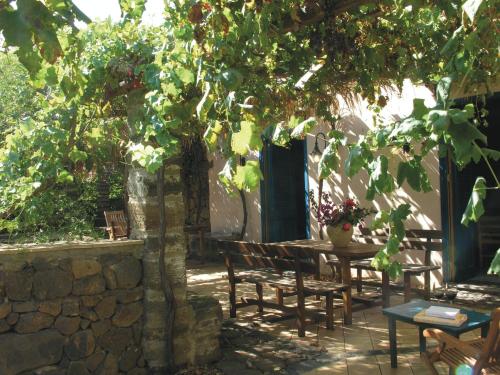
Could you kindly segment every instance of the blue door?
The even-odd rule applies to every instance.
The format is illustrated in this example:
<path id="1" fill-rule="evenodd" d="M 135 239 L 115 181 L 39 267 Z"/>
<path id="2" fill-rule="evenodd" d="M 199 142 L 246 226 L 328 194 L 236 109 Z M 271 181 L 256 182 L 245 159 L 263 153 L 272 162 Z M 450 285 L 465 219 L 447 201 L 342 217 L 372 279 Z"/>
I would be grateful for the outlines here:
<path id="1" fill-rule="evenodd" d="M 461 224 L 462 215 L 467 205 L 475 181 L 478 176 L 485 177 L 489 186 L 494 186 L 495 183 L 487 166 L 482 159 L 478 164 L 472 163 L 460 170 L 453 164 L 449 157 L 440 159 L 441 181 L 442 225 L 444 235 L 445 249 L 443 266 L 446 280 L 464 281 L 486 270 L 480 270 L 479 263 L 477 228 L 477 223 L 470 223 L 467 228 Z M 488 137 L 488 147 L 500 151 L 500 128 L 498 124 L 500 120 L 500 92 L 486 99 L 486 108 L 489 112 L 487 117 L 488 127 L 482 127 L 481 131 Z M 494 190 L 489 190 L 485 202 L 485 215 L 500 216 L 500 191 Z M 497 175 L 500 175 L 500 161 L 491 163 Z M 460 101 L 461 107 L 469 102 L 475 102 L 474 98 L 469 101 Z"/>
<path id="2" fill-rule="evenodd" d="M 261 184 L 261 199 L 262 241 L 267 242 L 274 242 L 309 238 L 309 222 L 306 145 L 304 141 L 295 140 L 286 148 L 266 143 L 261 154 L 261 165 L 264 175 L 264 180 Z"/>

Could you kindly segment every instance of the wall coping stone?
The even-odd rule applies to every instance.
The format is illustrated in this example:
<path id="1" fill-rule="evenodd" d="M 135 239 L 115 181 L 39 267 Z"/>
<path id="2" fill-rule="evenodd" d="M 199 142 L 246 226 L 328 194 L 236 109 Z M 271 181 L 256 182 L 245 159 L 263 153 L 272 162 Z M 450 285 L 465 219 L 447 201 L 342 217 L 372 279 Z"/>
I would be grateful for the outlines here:
<path id="1" fill-rule="evenodd" d="M 51 243 L 35 244 L 26 244 L 0 245 L 0 257 L 6 256 L 33 255 L 48 253 L 69 253 L 66 255 L 82 255 L 86 256 L 91 255 L 98 255 L 102 253 L 119 252 L 123 252 L 126 247 L 128 252 L 133 253 L 138 257 L 142 256 L 144 245 L 144 240 L 99 240 L 97 241 L 60 241 Z M 77 253 L 82 250 L 84 252 Z"/>

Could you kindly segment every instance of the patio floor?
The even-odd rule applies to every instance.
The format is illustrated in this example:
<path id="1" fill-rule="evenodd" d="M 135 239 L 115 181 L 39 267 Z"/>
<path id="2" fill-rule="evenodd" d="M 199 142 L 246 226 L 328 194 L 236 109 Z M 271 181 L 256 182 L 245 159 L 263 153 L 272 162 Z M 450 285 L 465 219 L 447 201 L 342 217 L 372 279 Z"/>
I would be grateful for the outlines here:
<path id="1" fill-rule="evenodd" d="M 277 374 L 322 374 L 375 375 L 398 374 L 413 375 L 430 373 L 420 359 L 418 349 L 418 332 L 415 326 L 397 322 L 398 358 L 398 369 L 390 368 L 388 333 L 386 318 L 382 315 L 381 306 L 373 307 L 353 313 L 353 324 L 347 327 L 342 324 L 341 309 L 335 309 L 335 331 L 325 330 L 323 320 L 318 324 L 308 325 L 305 338 L 298 338 L 294 319 L 272 323 L 266 322 L 266 318 L 277 315 L 268 313 L 258 314 L 255 306 L 237 310 L 237 319 L 229 319 L 226 271 L 224 265 L 214 264 L 190 264 L 187 273 L 189 290 L 202 294 L 211 295 L 219 300 L 223 308 L 224 320 L 221 342 L 223 357 L 220 361 L 206 368 L 210 373 L 244 375 L 276 373 Z M 238 285 L 238 296 L 254 296 L 255 292 L 252 285 Z M 478 337 L 481 333 L 477 330 L 461 336 L 466 339 Z M 391 298 L 391 305 L 402 303 L 402 297 L 394 295 Z M 274 297 L 274 290 L 265 290 L 265 297 Z M 439 367 L 440 374 L 448 374 L 448 367 Z M 293 304 L 292 298 L 288 301 Z"/>

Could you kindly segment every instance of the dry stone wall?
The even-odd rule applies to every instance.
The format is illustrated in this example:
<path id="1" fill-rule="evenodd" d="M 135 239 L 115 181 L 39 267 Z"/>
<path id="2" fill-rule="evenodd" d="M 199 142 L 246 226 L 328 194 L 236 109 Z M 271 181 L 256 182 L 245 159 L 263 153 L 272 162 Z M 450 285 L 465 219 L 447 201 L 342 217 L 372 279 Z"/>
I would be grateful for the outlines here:
<path id="1" fill-rule="evenodd" d="M 0 375 L 27 374 L 48 375 L 117 374 L 140 375 L 148 373 L 148 365 L 144 355 L 142 342 L 144 306 L 143 271 L 142 259 L 143 241 L 105 241 L 93 243 L 59 245 L 22 249 L 0 248 Z"/>

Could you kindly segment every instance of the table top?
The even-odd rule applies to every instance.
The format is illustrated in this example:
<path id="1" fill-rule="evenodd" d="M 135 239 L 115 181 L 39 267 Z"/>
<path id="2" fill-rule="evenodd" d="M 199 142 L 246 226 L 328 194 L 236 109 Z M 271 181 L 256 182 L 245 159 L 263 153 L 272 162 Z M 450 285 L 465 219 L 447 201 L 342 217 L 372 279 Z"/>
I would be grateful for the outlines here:
<path id="1" fill-rule="evenodd" d="M 362 243 L 351 242 L 347 247 L 336 247 L 328 240 L 309 240 L 299 240 L 269 243 L 268 246 L 279 247 L 290 249 L 299 249 L 311 252 L 318 252 L 324 254 L 332 254 L 341 257 L 356 259 L 362 259 L 372 257 L 380 250 L 381 245 Z"/>
<path id="2" fill-rule="evenodd" d="M 458 308 L 459 307 L 449 305 L 421 300 L 413 300 L 408 303 L 383 309 L 383 314 L 405 322 L 414 324 L 419 326 L 432 327 L 438 328 L 448 332 L 458 334 L 478 328 L 488 324 L 491 320 L 489 315 L 471 310 L 462 308 L 460 308 L 460 312 L 467 315 L 468 317 L 467 321 L 459 327 L 448 326 L 435 324 L 415 322 L 413 319 L 414 315 L 431 306 L 446 306 Z"/>

